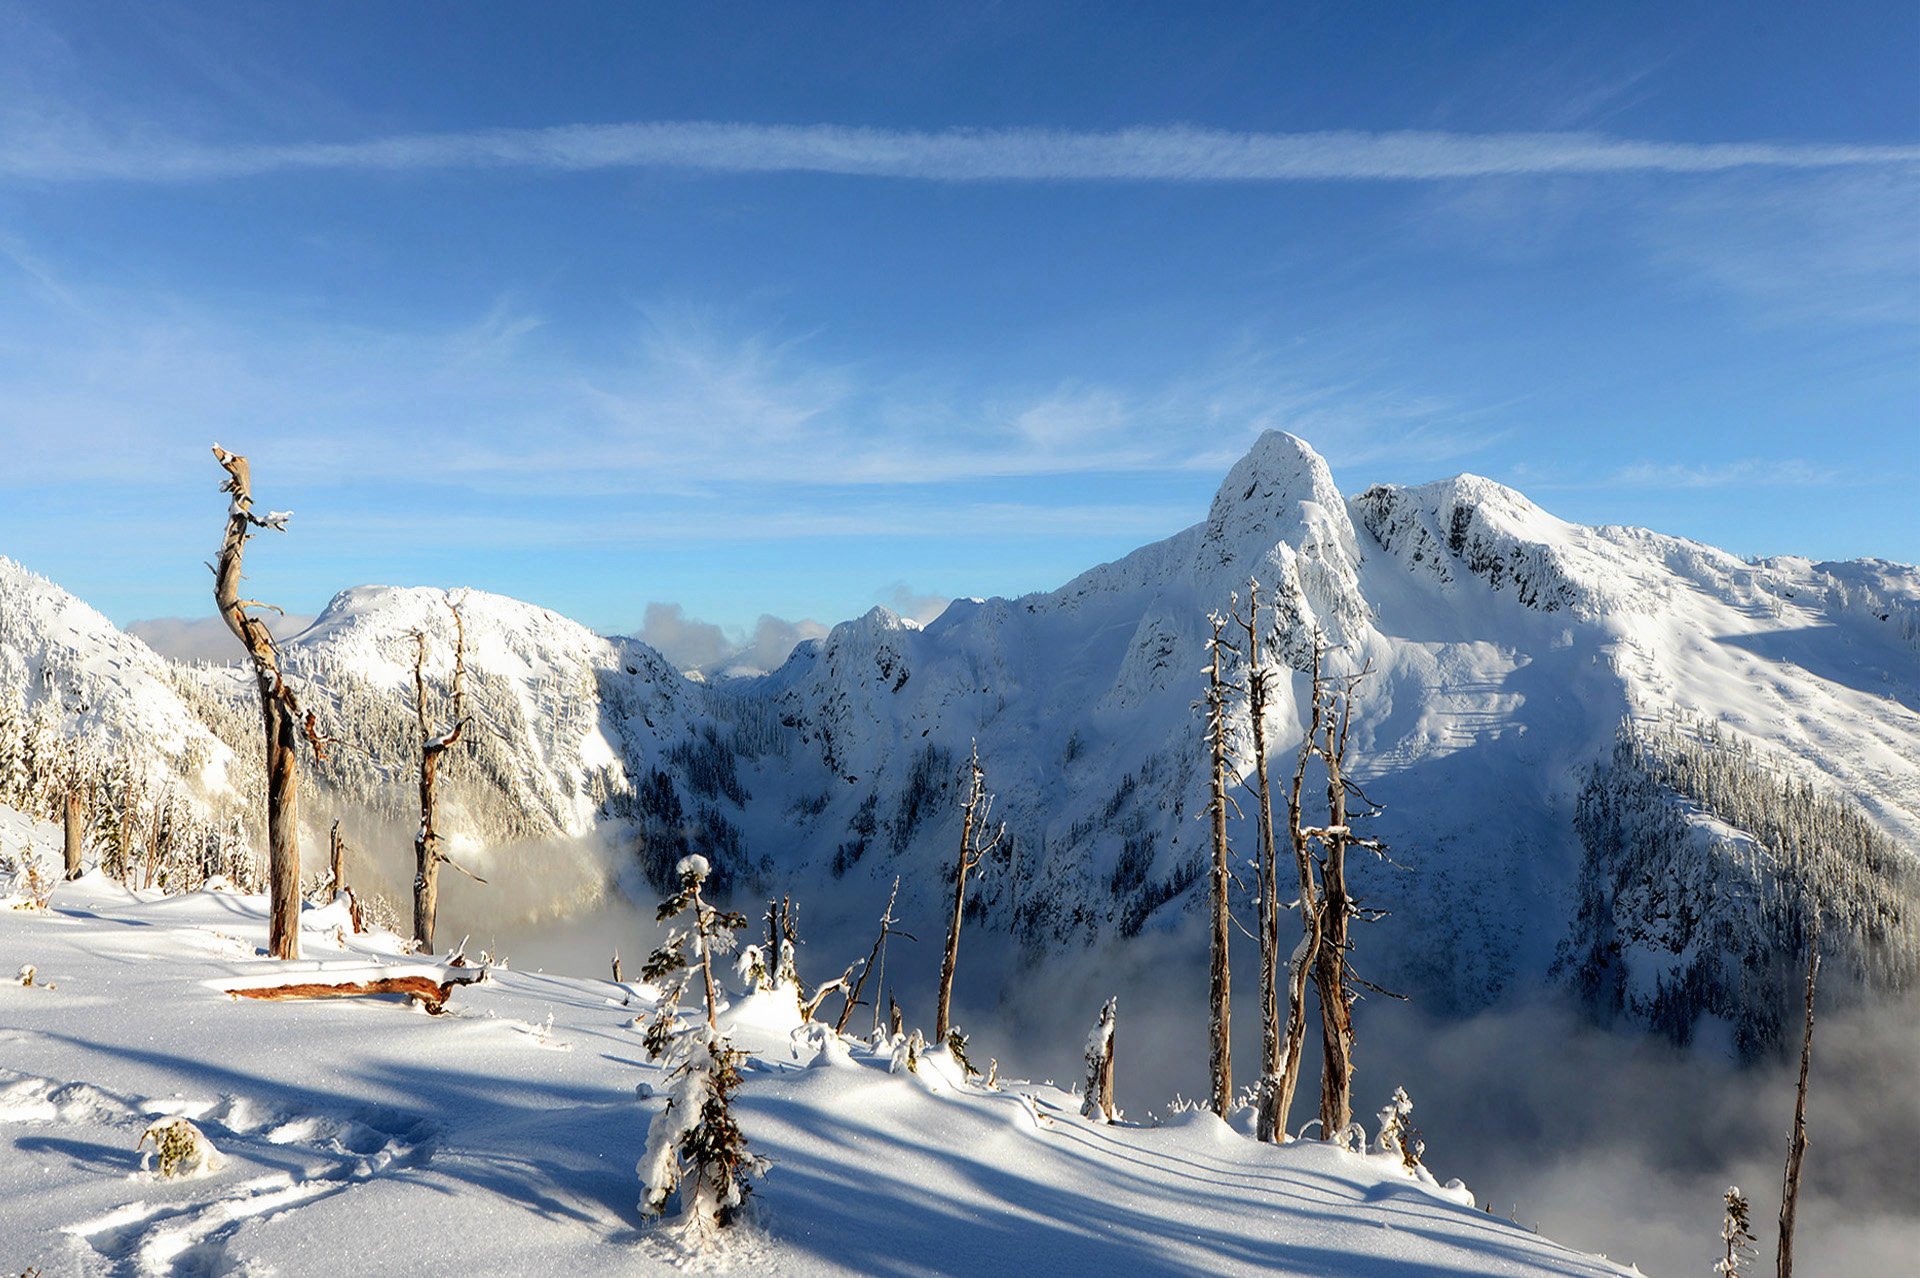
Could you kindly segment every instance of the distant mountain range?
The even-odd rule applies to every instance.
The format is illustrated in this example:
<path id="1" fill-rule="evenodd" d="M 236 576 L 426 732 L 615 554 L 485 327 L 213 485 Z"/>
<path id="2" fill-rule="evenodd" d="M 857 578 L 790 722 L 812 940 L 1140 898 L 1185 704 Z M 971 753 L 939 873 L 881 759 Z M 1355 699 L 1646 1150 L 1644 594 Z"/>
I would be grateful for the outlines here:
<path id="1" fill-rule="evenodd" d="M 601 836 L 617 847 L 613 875 L 637 895 L 690 849 L 708 853 L 741 893 L 879 893 L 899 873 L 904 903 L 932 916 L 957 836 L 957 769 L 976 740 L 1010 835 L 1008 864 L 980 881 L 976 916 L 1030 953 L 1177 927 L 1203 890 L 1205 742 L 1197 713 L 1208 618 L 1257 577 L 1274 608 L 1274 648 L 1297 673 L 1320 633 L 1340 669 L 1372 668 L 1358 699 L 1354 757 L 1398 866 L 1358 866 L 1361 890 L 1395 912 L 1368 970 L 1440 1007 L 1469 1011 L 1550 981 L 1574 992 L 1598 1015 L 1642 1020 L 1677 1038 L 1722 1032 L 1744 1050 L 1772 1041 L 1813 908 L 1829 919 L 1828 944 L 1867 989 L 1911 986 L 1920 954 L 1920 570 L 1884 561 L 1745 560 L 1701 544 L 1638 529 L 1570 525 L 1505 486 L 1474 476 L 1342 496 L 1324 461 L 1299 439 L 1273 431 L 1231 469 L 1202 522 L 1041 595 L 956 602 L 924 628 L 880 608 L 799 646 L 779 670 L 753 679 L 691 680 L 638 640 L 604 637 L 539 607 L 477 591 L 455 592 L 465 619 L 475 727 L 452 769 L 453 827 L 476 863 L 501 841 Z M 259 768 L 251 684 L 237 669 L 169 663 L 52 584 L 0 558 L 0 687 L 18 690 L 22 714 L 159 769 L 221 819 L 249 821 Z M 430 672 L 444 680 L 453 636 L 442 590 L 369 586 L 345 591 L 283 650 L 336 747 L 306 808 L 316 836 L 343 809 L 410 819 L 413 630 L 433 636 Z M 1269 742 L 1291 764 L 1305 676 L 1277 679 Z M 1239 852 L 1252 856 L 1251 824 L 1235 830 Z"/>

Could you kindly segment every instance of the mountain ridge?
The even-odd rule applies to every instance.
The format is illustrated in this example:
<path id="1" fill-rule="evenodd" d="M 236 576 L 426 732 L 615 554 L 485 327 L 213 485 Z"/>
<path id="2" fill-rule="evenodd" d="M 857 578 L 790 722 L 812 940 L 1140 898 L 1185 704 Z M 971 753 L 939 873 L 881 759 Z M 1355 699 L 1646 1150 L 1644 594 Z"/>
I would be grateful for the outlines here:
<path id="1" fill-rule="evenodd" d="M 1753 766 L 1844 794 L 1913 861 L 1920 815 L 1920 572 L 1885 561 L 1742 560 L 1706 545 L 1639 529 L 1567 524 L 1508 487 L 1476 475 L 1342 495 L 1326 462 L 1298 437 L 1270 431 L 1226 474 L 1203 521 L 1041 593 L 954 603 L 924 627 L 878 607 L 800 645 L 775 672 L 708 683 L 686 678 L 641 641 L 599 635 L 546 609 L 478 591 L 463 591 L 477 729 L 448 820 L 481 859 L 499 841 L 596 838 L 612 847 L 612 873 L 630 894 L 663 885 L 677 857 L 696 850 L 727 867 L 740 886 L 865 899 L 902 873 L 906 907 L 926 909 L 942 894 L 957 763 L 977 740 L 1011 834 L 1005 871 L 982 880 L 971 908 L 1031 953 L 1184 927 L 1204 856 L 1200 728 L 1192 713 L 1209 613 L 1259 578 L 1290 677 L 1277 680 L 1269 739 L 1283 758 L 1298 746 L 1302 675 L 1318 632 L 1348 668 L 1371 667 L 1355 725 L 1356 773 L 1388 807 L 1380 826 L 1411 873 L 1364 867 L 1361 888 L 1412 922 L 1376 940 L 1384 974 L 1438 1006 L 1470 1010 L 1539 985 L 1618 867 L 1575 826 L 1576 810 L 1626 722 L 1652 729 L 1695 715 L 1753 745 Z M 353 749 L 318 773 L 332 804 L 364 803 L 405 819 L 413 629 L 430 633 L 429 676 L 445 678 L 453 632 L 437 588 L 359 587 L 343 592 L 282 651 Z M 1630 927 L 1607 988 L 1635 990 L 1649 1022 L 1677 960 L 1667 931 Z M 172 674 L 228 708 L 219 730 L 244 772 L 250 726 L 245 683 L 215 670 Z M 1800 912 L 1768 922 L 1767 953 L 1791 945 Z M 1709 865 L 1721 846 L 1704 832 L 1675 843 Z M 1688 865 L 1674 875 L 1711 883 L 1715 875 Z M 1684 810 L 1687 796 L 1660 791 L 1657 801 Z"/>

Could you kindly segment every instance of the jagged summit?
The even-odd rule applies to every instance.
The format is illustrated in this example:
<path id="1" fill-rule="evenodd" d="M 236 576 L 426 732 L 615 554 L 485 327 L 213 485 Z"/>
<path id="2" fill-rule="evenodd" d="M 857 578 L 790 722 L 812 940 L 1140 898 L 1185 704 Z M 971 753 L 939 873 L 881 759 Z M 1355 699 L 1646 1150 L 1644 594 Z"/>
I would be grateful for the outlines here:
<path id="1" fill-rule="evenodd" d="M 1195 568 L 1214 588 L 1243 589 L 1252 576 L 1274 591 L 1288 617 L 1283 640 L 1295 651 L 1306 652 L 1316 628 L 1340 644 L 1358 639 L 1366 629 L 1369 608 L 1360 593 L 1358 570 L 1363 557 L 1346 504 L 1324 459 L 1299 437 L 1269 429 L 1231 469 L 1214 498 L 1197 547 Z"/>

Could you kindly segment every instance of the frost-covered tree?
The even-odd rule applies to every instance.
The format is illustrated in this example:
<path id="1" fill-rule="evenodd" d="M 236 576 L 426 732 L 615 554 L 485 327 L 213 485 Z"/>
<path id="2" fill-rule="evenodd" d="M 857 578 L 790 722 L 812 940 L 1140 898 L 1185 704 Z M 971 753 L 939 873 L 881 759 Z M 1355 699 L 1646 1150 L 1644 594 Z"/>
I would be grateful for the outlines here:
<path id="1" fill-rule="evenodd" d="M 1409 1172 L 1413 1172 L 1420 1166 L 1425 1147 L 1421 1134 L 1408 1120 L 1414 1105 L 1403 1088 L 1396 1088 L 1388 1103 L 1377 1112 L 1379 1131 L 1375 1146 L 1376 1152 L 1397 1156 Z"/>
<path id="2" fill-rule="evenodd" d="M 659 906 L 659 921 L 686 916 L 648 958 L 642 976 L 661 990 L 643 1039 L 651 1058 L 665 1062 L 671 1086 L 666 1103 L 650 1124 L 647 1147 L 636 1169 L 643 1186 L 640 1208 L 645 1215 L 662 1216 L 677 1190 L 680 1197 L 679 1221 L 689 1240 L 696 1243 L 727 1223 L 751 1188 L 751 1178 L 765 1173 L 769 1162 L 748 1150 L 746 1138 L 731 1114 L 731 1100 L 741 1081 L 739 1062 L 743 1056 L 719 1030 L 712 959 L 732 951 L 736 932 L 747 924 L 744 915 L 718 909 L 704 900 L 702 889 L 709 876 L 709 862 L 695 854 L 677 865 L 680 889 Z M 696 967 L 703 984 L 705 1018 L 688 1027 L 680 1024 L 679 1003 Z"/>
<path id="3" fill-rule="evenodd" d="M 1109 998 L 1103 1007 L 1096 1025 L 1088 1037 L 1084 1051 L 1087 1074 L 1081 1115 L 1112 1124 L 1119 1116 L 1113 1098 L 1115 1036 L 1117 1017 L 1117 996 Z"/>
<path id="4" fill-rule="evenodd" d="M 955 864 L 954 899 L 940 973 L 936 1007 L 935 1040 L 941 1044 L 949 1039 L 951 1001 L 969 874 L 997 849 L 1005 836 L 1005 824 L 994 825 L 990 817 L 994 796 L 987 791 L 976 741 L 973 747 L 965 777 L 966 795 L 963 808 L 961 836 Z"/>

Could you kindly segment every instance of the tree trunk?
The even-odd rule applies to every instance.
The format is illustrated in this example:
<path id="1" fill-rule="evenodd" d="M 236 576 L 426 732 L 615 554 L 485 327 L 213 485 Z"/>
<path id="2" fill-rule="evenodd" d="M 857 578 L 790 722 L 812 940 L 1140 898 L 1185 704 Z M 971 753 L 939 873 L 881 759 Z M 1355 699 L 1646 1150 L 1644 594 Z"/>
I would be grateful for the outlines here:
<path id="1" fill-rule="evenodd" d="M 287 516 L 272 513 L 264 519 L 253 515 L 248 460 L 214 445 L 215 456 L 229 477 L 221 489 L 231 495 L 228 520 L 215 569 L 215 598 L 218 611 L 234 635 L 243 643 L 252 661 L 262 708 L 268 790 L 269 886 L 270 894 L 269 953 L 274 958 L 293 959 L 299 955 L 299 859 L 297 821 L 297 744 L 303 730 L 296 698 L 278 670 L 275 644 L 265 623 L 247 610 L 261 605 L 240 597 L 244 547 L 254 528 L 284 529 Z M 308 738 L 317 740 L 308 725 Z"/>
<path id="2" fill-rule="evenodd" d="M 416 652 L 415 679 L 417 716 L 422 742 L 419 778 L 420 823 L 416 836 L 416 877 L 414 887 L 414 938 L 421 950 L 432 953 L 434 946 L 439 869 L 448 859 L 439 849 L 437 826 L 437 768 L 443 754 L 460 740 L 464 727 L 464 623 L 459 609 L 449 597 L 446 604 L 453 615 L 457 635 L 452 688 L 452 726 L 437 736 L 430 735 L 424 671 L 427 640 L 424 630 L 415 630 Z"/>
<path id="3" fill-rule="evenodd" d="M 697 938 L 700 953 L 707 1025 L 710 1029 L 717 1028 L 717 993 L 712 971 L 710 940 L 713 928 L 709 918 L 710 907 L 704 902 L 696 882 L 693 896 L 694 916 L 698 933 Z"/>
<path id="4" fill-rule="evenodd" d="M 968 872 L 977 861 L 977 853 L 974 845 L 976 824 L 982 815 L 979 810 L 983 792 L 983 772 L 979 764 L 976 746 L 971 757 L 968 790 L 956 868 L 954 899 L 941 967 L 937 994 L 935 1036 L 936 1045 L 945 1044 L 951 1027 L 950 1014 L 952 986 L 955 974 L 960 933 L 963 921 L 966 880 Z"/>
<path id="5" fill-rule="evenodd" d="M 331 825 L 330 836 L 330 874 L 332 890 L 336 894 L 346 889 L 345 874 L 345 846 L 340 834 L 338 820 Z"/>
<path id="6" fill-rule="evenodd" d="M 1250 582 L 1249 614 L 1242 623 L 1247 635 L 1249 717 L 1254 748 L 1259 828 L 1258 916 L 1260 961 L 1261 1069 L 1256 1137 L 1266 1143 L 1283 1139 L 1286 1116 L 1281 1104 L 1283 1053 L 1278 997 L 1279 939 L 1279 910 L 1277 886 L 1277 858 L 1266 739 L 1267 673 L 1262 664 L 1259 628 L 1259 582 Z"/>
<path id="7" fill-rule="evenodd" d="M 423 952 L 432 952 L 437 909 L 438 882 L 441 859 L 437 852 L 437 833 L 434 827 L 437 802 L 437 774 L 438 752 L 426 748 L 422 753 L 419 771 L 419 795 L 422 817 L 415 841 L 416 861 L 413 921 L 414 938 Z"/>
<path id="8" fill-rule="evenodd" d="M 964 856 L 957 867 L 954 897 L 940 973 L 936 1010 L 935 1041 L 945 1044 L 950 1026 L 951 993 L 957 962 L 957 954 L 963 917 L 965 888 L 967 869 Z"/>
<path id="9" fill-rule="evenodd" d="M 1288 975 L 1288 1002 L 1280 1083 L 1275 1103 L 1276 1123 L 1283 1135 L 1288 1130 L 1302 1063 L 1306 1025 L 1306 987 L 1317 963 L 1322 940 L 1319 897 L 1308 839 L 1304 831 L 1303 802 L 1306 771 L 1319 743 L 1322 714 L 1320 649 L 1316 640 L 1311 678 L 1308 716 L 1288 800 L 1289 832 L 1298 882 L 1298 899 L 1303 935 L 1290 959 Z"/>
<path id="10" fill-rule="evenodd" d="M 1330 743 L 1322 752 L 1328 775 L 1328 829 L 1320 906 L 1321 936 L 1316 956 L 1315 973 L 1322 1016 L 1323 1050 L 1321 1117 L 1324 1139 L 1341 1141 L 1351 1122 L 1351 1086 L 1353 1071 L 1353 1029 L 1345 963 L 1352 906 L 1345 879 L 1347 803 L 1342 768 L 1345 741 L 1331 745 L 1336 729 L 1330 724 L 1325 728 Z"/>
<path id="11" fill-rule="evenodd" d="M 64 848 L 65 878 L 70 881 L 81 877 L 84 819 L 83 803 L 78 792 L 70 790 L 65 796 L 64 815 Z"/>
<path id="12" fill-rule="evenodd" d="M 1104 1031 L 1102 1049 L 1097 1057 L 1091 1049 L 1087 1053 L 1089 1070 L 1086 1095 L 1083 1102 L 1082 1113 L 1085 1117 L 1098 1117 L 1109 1124 L 1115 1121 L 1115 1108 L 1113 1096 L 1117 1025 L 1117 999 L 1109 999 L 1102 1009 L 1099 1029 Z"/>
<path id="13" fill-rule="evenodd" d="M 300 732 L 290 706 L 279 697 L 269 697 L 263 704 L 270 708 L 266 715 L 268 747 L 270 937 L 268 946 L 273 957 L 292 959 L 299 957 L 298 925 L 300 908 L 297 798 L 298 786 L 297 743 Z"/>
<path id="14" fill-rule="evenodd" d="M 1226 688 L 1221 667 L 1221 623 L 1216 617 L 1209 672 L 1210 808 L 1213 859 L 1211 881 L 1210 1012 L 1210 1109 L 1225 1118 L 1233 1101 L 1230 1026 L 1229 911 L 1228 907 L 1229 871 L 1226 814 Z"/>
<path id="15" fill-rule="evenodd" d="M 1777 1278 L 1792 1278 L 1792 1243 L 1802 1163 L 1807 1146 L 1806 1123 L 1806 1105 L 1814 1024 L 1816 978 L 1820 962 L 1817 926 L 1809 938 L 1809 958 L 1805 989 L 1804 1031 L 1794 1119 L 1789 1151 L 1785 1168 L 1777 1254 Z"/>

